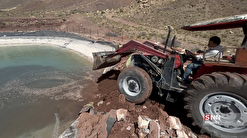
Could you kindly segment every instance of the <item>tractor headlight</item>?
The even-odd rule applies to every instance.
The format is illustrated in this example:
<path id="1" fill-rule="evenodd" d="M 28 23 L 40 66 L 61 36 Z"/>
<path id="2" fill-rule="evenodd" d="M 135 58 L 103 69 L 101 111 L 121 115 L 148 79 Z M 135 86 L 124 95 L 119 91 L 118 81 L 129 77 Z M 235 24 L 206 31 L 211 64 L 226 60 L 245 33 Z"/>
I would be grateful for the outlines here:
<path id="1" fill-rule="evenodd" d="M 159 59 L 157 56 L 153 56 L 152 55 L 151 60 L 153 63 L 157 63 Z"/>

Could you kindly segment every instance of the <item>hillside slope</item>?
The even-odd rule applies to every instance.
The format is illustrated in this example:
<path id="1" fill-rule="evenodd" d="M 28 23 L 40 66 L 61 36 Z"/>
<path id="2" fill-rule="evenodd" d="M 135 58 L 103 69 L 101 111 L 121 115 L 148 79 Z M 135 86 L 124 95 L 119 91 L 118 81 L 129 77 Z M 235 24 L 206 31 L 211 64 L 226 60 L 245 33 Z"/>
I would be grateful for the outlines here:
<path id="1" fill-rule="evenodd" d="M 232 29 L 220 31 L 188 32 L 180 29 L 182 26 L 204 20 L 235 15 L 243 14 L 247 13 L 247 0 L 241 0 L 181 0 L 116 0 L 47 0 L 21 0 L 17 2 L 13 0 L 6 1 L 0 0 L 0 6 L 10 8 L 17 5 L 17 8 L 10 11 L 4 11 L 0 12 L 0 17 L 4 18 L 15 17 L 19 23 L 19 17 L 29 18 L 30 17 L 34 18 L 41 17 L 41 20 L 46 20 L 46 18 L 52 18 L 57 17 L 62 18 L 59 20 L 65 20 L 69 21 L 66 25 L 62 24 L 55 28 L 72 28 L 75 26 L 69 27 L 67 26 L 75 22 L 78 29 L 78 24 L 83 24 L 78 19 L 83 18 L 83 20 L 88 20 L 95 25 L 88 26 L 88 23 L 82 26 L 90 31 L 91 26 L 96 26 L 93 28 L 104 28 L 111 31 L 114 36 L 125 35 L 123 36 L 129 39 L 145 39 L 162 42 L 167 34 L 167 26 L 169 25 L 174 28 L 172 35 L 177 35 L 178 40 L 179 42 L 177 46 L 193 49 L 199 49 L 198 45 L 205 45 L 209 37 L 213 35 L 219 35 L 223 41 L 223 45 L 232 46 L 239 46 L 242 40 L 243 34 L 241 33 L 241 29 Z M 24 21 L 22 21 L 21 25 L 16 24 L 11 21 L 4 20 L 0 22 L 0 29 L 7 31 L 6 27 L 15 30 L 20 30 L 20 28 L 15 29 L 15 26 L 23 27 L 27 28 L 29 23 Z M 52 28 L 50 27 L 44 27 L 37 25 L 39 28 Z M 47 22 L 42 24 L 44 25 L 51 24 Z M 40 24 L 38 19 L 36 24 Z M 107 32 L 98 32 L 103 34 Z M 75 14 L 77 18 L 74 18 Z M 14 27 L 10 25 L 14 24 Z"/>
<path id="2" fill-rule="evenodd" d="M 223 46 L 239 46 L 243 38 L 243 34 L 241 29 L 233 29 L 213 31 L 193 32 L 184 31 L 180 29 L 182 26 L 194 23 L 200 21 L 212 19 L 222 17 L 232 16 L 247 13 L 247 1 L 243 0 L 234 0 L 236 1 L 228 0 L 186 0 L 188 1 L 180 0 L 137 0 L 128 6 L 121 8 L 117 10 L 106 11 L 99 13 L 92 13 L 87 16 L 96 23 L 107 27 L 115 33 L 118 34 L 124 33 L 129 35 L 127 36 L 132 39 L 148 39 L 154 41 L 162 41 L 167 33 L 167 26 L 169 25 L 174 28 L 172 35 L 177 35 L 178 40 L 183 44 L 181 45 L 176 45 L 181 47 L 198 50 L 201 46 L 207 44 L 208 38 L 214 35 L 218 35 L 222 38 Z"/>
<path id="3" fill-rule="evenodd" d="M 85 12 L 89 12 L 99 10 L 112 9 L 129 5 L 133 0 L 86 0 L 17 0 L 19 1 L 13 0 L 7 0 L 9 1 L 4 0 L 0 0 L 0 9 L 11 8 L 17 6 L 17 11 L 23 11 L 21 12 L 32 11 L 38 11 L 51 10 L 55 11 L 66 10 L 79 10 Z"/>
<path id="4" fill-rule="evenodd" d="M 243 0 L 202 0 L 172 0 L 164 2 L 165 1 L 155 0 L 154 2 L 150 1 L 150 7 L 146 8 L 143 8 L 137 11 L 138 10 L 133 10 L 128 14 L 131 15 L 128 20 L 136 21 L 140 24 L 147 24 L 152 26 L 153 27 L 161 27 L 165 25 L 163 24 L 169 24 L 175 26 L 179 26 L 192 23 L 203 20 L 228 16 L 247 13 L 247 1 Z M 128 18 L 125 15 L 124 18 Z"/>
<path id="5" fill-rule="evenodd" d="M 30 1 L 32 0 L 0 0 L 0 9 L 5 9 L 15 7 L 19 4 L 22 4 Z"/>

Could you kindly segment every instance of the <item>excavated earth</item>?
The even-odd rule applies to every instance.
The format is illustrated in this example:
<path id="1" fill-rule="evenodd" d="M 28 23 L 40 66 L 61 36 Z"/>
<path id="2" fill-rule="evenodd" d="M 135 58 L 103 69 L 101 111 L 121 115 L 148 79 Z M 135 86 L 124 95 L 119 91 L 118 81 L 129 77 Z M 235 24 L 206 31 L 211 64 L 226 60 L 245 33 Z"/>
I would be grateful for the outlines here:
<path id="1" fill-rule="evenodd" d="M 83 112 L 80 114 L 79 121 L 77 125 L 79 137 L 107 137 L 107 133 L 106 128 L 107 128 L 106 121 L 109 116 L 116 118 L 116 111 L 122 110 L 127 111 L 126 115 L 122 121 L 116 121 L 112 128 L 110 130 L 108 137 L 110 138 L 145 137 L 149 137 L 153 138 L 158 136 L 166 138 L 173 137 L 204 138 L 208 138 L 208 136 L 200 134 L 198 129 L 197 129 L 191 125 L 191 120 L 187 120 L 186 113 L 183 108 L 183 104 L 182 95 L 180 95 L 176 103 L 170 103 L 165 101 L 165 97 L 160 97 L 154 94 L 144 103 L 136 105 L 125 100 L 125 97 L 118 90 L 117 82 L 117 78 L 120 73 L 120 70 L 113 70 L 101 75 L 102 71 L 98 71 L 94 73 L 95 83 L 90 83 L 85 87 L 83 91 L 87 91 L 88 95 L 87 94 L 86 98 L 91 100 L 91 102 L 83 108 L 86 109 L 88 105 L 94 108 L 88 112 Z M 138 117 L 140 116 L 154 121 L 150 121 L 159 123 L 159 127 L 152 127 L 151 123 L 149 124 L 148 131 L 145 129 L 139 128 L 138 123 Z M 143 132 L 144 129 L 146 132 Z"/>

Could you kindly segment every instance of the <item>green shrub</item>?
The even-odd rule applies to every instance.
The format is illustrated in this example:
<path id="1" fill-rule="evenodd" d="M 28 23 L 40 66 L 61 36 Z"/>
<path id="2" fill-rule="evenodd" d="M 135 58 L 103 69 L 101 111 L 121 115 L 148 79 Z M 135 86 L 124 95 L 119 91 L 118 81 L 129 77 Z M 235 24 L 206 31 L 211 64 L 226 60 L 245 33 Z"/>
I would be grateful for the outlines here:
<path id="1" fill-rule="evenodd" d="M 145 32 L 141 32 L 140 35 L 143 36 L 147 36 L 147 33 Z"/>

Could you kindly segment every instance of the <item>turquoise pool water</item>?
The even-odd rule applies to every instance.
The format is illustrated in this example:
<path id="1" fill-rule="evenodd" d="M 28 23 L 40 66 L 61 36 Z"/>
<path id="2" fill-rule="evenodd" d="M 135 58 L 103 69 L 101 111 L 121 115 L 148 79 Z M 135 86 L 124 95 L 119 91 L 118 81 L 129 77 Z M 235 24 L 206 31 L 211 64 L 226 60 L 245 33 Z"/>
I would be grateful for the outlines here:
<path id="1" fill-rule="evenodd" d="M 26 138 L 30 137 L 39 138 L 45 138 L 54 137 L 64 131 L 77 116 L 77 114 L 85 103 L 82 90 L 84 84 L 90 73 L 92 67 L 92 63 L 78 54 L 63 48 L 51 46 L 46 46 L 31 45 L 27 46 L 22 46 L 0 47 L 0 137 L 6 138 L 21 137 Z M 59 130 L 54 130 L 55 124 L 58 125 Z M 55 113 L 59 116 L 56 122 Z"/>

